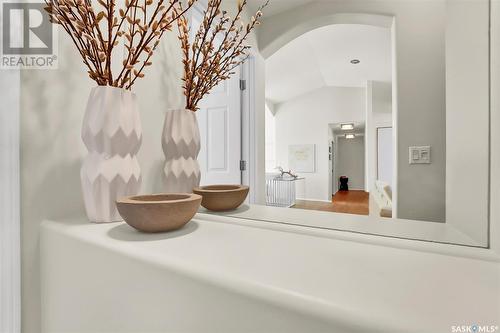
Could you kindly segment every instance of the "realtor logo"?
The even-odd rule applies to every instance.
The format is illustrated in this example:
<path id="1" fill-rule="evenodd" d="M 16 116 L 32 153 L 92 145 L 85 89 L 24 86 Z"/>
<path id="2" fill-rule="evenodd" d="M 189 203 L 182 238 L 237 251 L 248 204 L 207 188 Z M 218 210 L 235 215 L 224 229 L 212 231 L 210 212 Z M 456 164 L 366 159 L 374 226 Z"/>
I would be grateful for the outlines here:
<path id="1" fill-rule="evenodd" d="M 56 48 L 55 27 L 50 21 L 48 16 L 44 9 L 45 4 L 42 2 L 4 2 L 2 3 L 1 50 L 1 58 L 0 67 L 4 69 L 18 68 L 23 69 L 42 69 L 46 68 L 55 69 L 57 66 L 57 57 L 55 53 Z"/>

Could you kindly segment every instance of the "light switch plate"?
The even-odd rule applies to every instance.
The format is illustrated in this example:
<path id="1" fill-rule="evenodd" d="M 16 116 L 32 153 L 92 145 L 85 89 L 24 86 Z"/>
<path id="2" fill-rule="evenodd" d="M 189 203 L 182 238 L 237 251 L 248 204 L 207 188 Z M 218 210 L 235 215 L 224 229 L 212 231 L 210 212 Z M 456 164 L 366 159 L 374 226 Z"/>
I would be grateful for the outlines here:
<path id="1" fill-rule="evenodd" d="M 416 146 L 412 147 L 409 147 L 409 163 L 410 165 L 415 164 L 431 164 L 431 147 L 429 146 Z"/>

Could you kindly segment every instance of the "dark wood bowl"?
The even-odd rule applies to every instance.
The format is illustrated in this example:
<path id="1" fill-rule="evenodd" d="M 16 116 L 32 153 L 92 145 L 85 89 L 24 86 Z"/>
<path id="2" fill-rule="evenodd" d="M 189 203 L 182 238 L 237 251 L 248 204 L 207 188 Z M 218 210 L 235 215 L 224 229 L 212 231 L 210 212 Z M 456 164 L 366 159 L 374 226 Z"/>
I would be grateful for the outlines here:
<path id="1" fill-rule="evenodd" d="M 197 212 L 202 200 L 202 196 L 195 194 L 155 194 L 151 195 L 145 195 L 129 197 L 120 199 L 116 202 L 118 210 L 120 214 L 127 224 L 142 232 L 153 233 L 171 231 L 176 230 L 181 228 L 191 220 Z"/>
<path id="2" fill-rule="evenodd" d="M 245 200 L 249 191 L 249 187 L 241 185 L 211 185 L 209 186 L 204 186 L 193 189 L 193 192 L 202 196 L 203 198 L 201 204 L 206 209 L 213 211 L 227 211 L 237 209 Z"/>

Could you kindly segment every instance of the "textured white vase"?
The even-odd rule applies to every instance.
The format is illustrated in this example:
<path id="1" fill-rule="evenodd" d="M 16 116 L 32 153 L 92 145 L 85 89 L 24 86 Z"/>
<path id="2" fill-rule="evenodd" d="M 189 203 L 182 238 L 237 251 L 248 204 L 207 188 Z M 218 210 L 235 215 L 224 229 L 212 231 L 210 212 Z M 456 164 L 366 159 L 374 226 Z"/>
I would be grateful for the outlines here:
<path id="1" fill-rule="evenodd" d="M 86 212 L 90 221 L 98 223 L 121 221 L 122 219 L 117 210 L 115 201 L 119 198 L 134 195 L 139 192 L 141 183 L 141 170 L 136 156 L 142 141 L 142 129 L 135 95 L 129 91 L 123 89 L 106 86 L 99 86 L 92 89 L 89 97 L 82 128 L 82 138 L 89 152 L 83 163 L 81 170 L 81 180 Z"/>
<path id="2" fill-rule="evenodd" d="M 166 193 L 192 193 L 193 188 L 199 186 L 201 177 L 200 168 L 197 159 L 200 149 L 200 134 L 196 115 L 193 111 L 181 109 L 182 110 L 172 110 L 166 112 L 162 139 L 162 145 L 166 160 L 164 171 L 164 184 Z"/>

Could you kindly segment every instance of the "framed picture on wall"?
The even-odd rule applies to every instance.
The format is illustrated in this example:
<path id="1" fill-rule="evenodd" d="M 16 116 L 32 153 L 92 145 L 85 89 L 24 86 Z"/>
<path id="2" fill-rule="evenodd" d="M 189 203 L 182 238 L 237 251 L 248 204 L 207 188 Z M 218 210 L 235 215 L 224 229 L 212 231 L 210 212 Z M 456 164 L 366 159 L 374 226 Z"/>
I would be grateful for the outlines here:
<path id="1" fill-rule="evenodd" d="M 315 144 L 305 144 L 303 145 L 289 145 L 288 160 L 289 158 L 289 167 L 293 172 L 315 173 Z"/>

